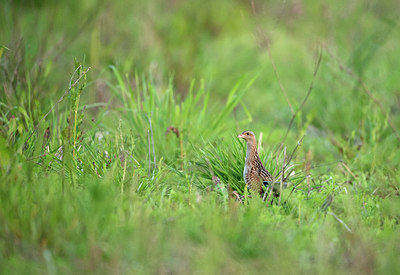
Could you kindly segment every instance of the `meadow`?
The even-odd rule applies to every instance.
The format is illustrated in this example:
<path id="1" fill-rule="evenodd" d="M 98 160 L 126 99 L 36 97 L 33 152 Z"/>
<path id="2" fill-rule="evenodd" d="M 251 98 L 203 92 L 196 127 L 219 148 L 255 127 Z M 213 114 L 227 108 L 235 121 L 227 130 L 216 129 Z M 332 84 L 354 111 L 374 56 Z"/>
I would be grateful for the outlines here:
<path id="1" fill-rule="evenodd" d="M 0 274 L 319 274 L 400 274 L 400 268 L 400 65 L 398 16 L 400 5 L 397 1 L 310 1 L 306 0 L 272 1 L 248 0 L 194 1 L 172 0 L 99 1 L 3 0 L 0 6 Z M 289 185 L 276 199 L 260 197 L 246 189 L 242 174 L 246 147 L 236 136 L 245 130 L 252 130 L 256 135 L 262 161 L 279 183 L 282 176 Z"/>

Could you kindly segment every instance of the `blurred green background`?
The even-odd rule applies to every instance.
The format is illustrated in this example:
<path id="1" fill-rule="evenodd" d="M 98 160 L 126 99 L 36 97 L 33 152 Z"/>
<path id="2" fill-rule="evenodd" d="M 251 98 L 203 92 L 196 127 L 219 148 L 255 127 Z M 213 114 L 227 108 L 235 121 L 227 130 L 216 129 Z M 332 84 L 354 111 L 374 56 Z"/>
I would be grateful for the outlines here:
<path id="1" fill-rule="evenodd" d="M 400 2 L 394 0 L 374 1 L 350 0 L 346 1 L 176 0 L 84 0 L 1 0 L 0 5 L 0 182 L 0 271 L 22 273 L 125 273 L 189 274 L 199 270 L 201 274 L 268 273 L 305 273 L 334 274 L 366 273 L 399 274 L 399 236 L 400 98 L 400 35 L 399 26 Z M 270 207 L 256 197 L 244 205 L 230 201 L 225 188 L 214 188 L 207 168 L 212 167 L 223 182 L 240 191 L 244 146 L 235 140 L 235 135 L 247 129 L 254 130 L 262 145 L 262 158 L 275 168 L 281 155 L 272 154 L 282 141 L 291 151 L 304 134 L 303 143 L 295 159 L 300 175 L 308 174 L 310 164 L 315 170 L 308 191 L 304 183 L 294 195 L 285 192 L 288 204 Z M 91 68 L 83 84 L 70 92 L 65 100 L 62 96 L 80 72 L 74 70 L 74 59 Z M 148 115 L 152 117 L 156 154 L 151 159 Z M 182 136 L 165 135 L 168 126 L 177 126 Z M 60 159 L 60 148 L 70 148 L 65 157 Z M 293 126 L 284 138 L 294 113 Z M 315 71 L 320 56 L 319 70 Z"/>
<path id="2" fill-rule="evenodd" d="M 296 126 L 311 124 L 311 135 L 321 135 L 320 128 L 339 134 L 341 138 L 348 139 L 354 130 L 360 139 L 363 121 L 368 112 L 364 107 L 372 102 L 362 89 L 355 78 L 360 77 L 383 105 L 386 111 L 395 116 L 394 124 L 398 124 L 399 97 L 398 80 L 400 76 L 398 46 L 400 38 L 397 22 L 400 6 L 397 1 L 335 1 L 326 2 L 304 1 L 143 1 L 1 1 L 0 42 L 9 49 L 2 54 L 13 56 L 8 64 L 2 66 L 10 70 L 29 70 L 30 81 L 37 83 L 30 94 L 40 102 L 55 101 L 64 90 L 66 77 L 71 73 L 72 59 L 85 60 L 84 64 L 93 68 L 89 75 L 91 83 L 89 91 L 83 93 L 84 103 L 105 102 L 110 99 L 111 94 L 105 82 L 109 80 L 109 65 L 115 65 L 125 74 L 144 74 L 159 87 L 166 87 L 171 77 L 176 92 L 184 97 L 187 93 L 192 80 L 203 80 L 206 89 L 212 91 L 212 101 L 222 102 L 235 82 L 242 76 L 259 76 L 243 100 L 253 118 L 253 123 L 247 128 L 277 129 L 275 141 L 283 136 L 278 126 L 287 125 L 293 113 L 300 105 L 311 83 L 313 72 L 319 51 L 323 51 L 323 59 L 312 94 L 299 117 L 301 121 Z M 1 96 L 10 102 L 13 93 L 12 89 Z M 343 67 L 352 71 L 354 77 L 349 76 Z M 243 113 L 240 108 L 236 111 L 239 117 Z M 287 96 L 287 101 L 284 95 L 280 82 Z"/>

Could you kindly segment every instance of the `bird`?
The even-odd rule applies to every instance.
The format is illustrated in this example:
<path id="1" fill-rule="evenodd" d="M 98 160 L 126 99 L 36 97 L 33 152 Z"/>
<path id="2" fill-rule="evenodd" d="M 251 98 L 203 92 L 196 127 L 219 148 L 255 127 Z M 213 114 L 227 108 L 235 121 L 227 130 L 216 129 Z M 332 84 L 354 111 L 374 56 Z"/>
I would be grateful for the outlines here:
<path id="1" fill-rule="evenodd" d="M 263 165 L 261 161 L 257 150 L 257 146 L 255 134 L 251 131 L 246 130 L 242 133 L 238 135 L 238 138 L 246 140 L 247 146 L 245 164 L 244 166 L 243 175 L 244 180 L 248 188 L 262 195 L 263 193 L 263 185 L 269 186 L 268 185 L 274 182 L 274 178 L 271 174 Z"/>

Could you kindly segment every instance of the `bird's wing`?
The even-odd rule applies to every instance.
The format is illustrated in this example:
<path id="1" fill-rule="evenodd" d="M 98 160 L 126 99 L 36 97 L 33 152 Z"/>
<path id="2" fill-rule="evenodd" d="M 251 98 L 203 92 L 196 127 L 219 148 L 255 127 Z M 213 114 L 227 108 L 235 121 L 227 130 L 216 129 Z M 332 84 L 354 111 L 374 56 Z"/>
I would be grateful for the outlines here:
<path id="1" fill-rule="evenodd" d="M 260 178 L 264 181 L 267 181 L 272 182 L 274 180 L 272 175 L 263 167 L 259 171 Z"/>
<path id="2" fill-rule="evenodd" d="M 273 181 L 273 176 L 266 170 L 261 161 L 259 158 L 256 158 L 254 161 L 254 165 L 257 169 L 258 170 L 258 174 L 259 178 L 263 181 Z"/>

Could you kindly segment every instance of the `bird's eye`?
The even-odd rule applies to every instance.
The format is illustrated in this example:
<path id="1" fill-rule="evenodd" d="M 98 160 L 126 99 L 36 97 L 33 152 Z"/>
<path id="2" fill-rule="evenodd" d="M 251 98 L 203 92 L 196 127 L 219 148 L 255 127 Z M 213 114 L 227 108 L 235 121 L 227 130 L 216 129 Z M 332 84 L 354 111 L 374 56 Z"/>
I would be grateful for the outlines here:
<path id="1" fill-rule="evenodd" d="M 246 135 L 249 135 L 249 133 L 246 133 Z"/>

